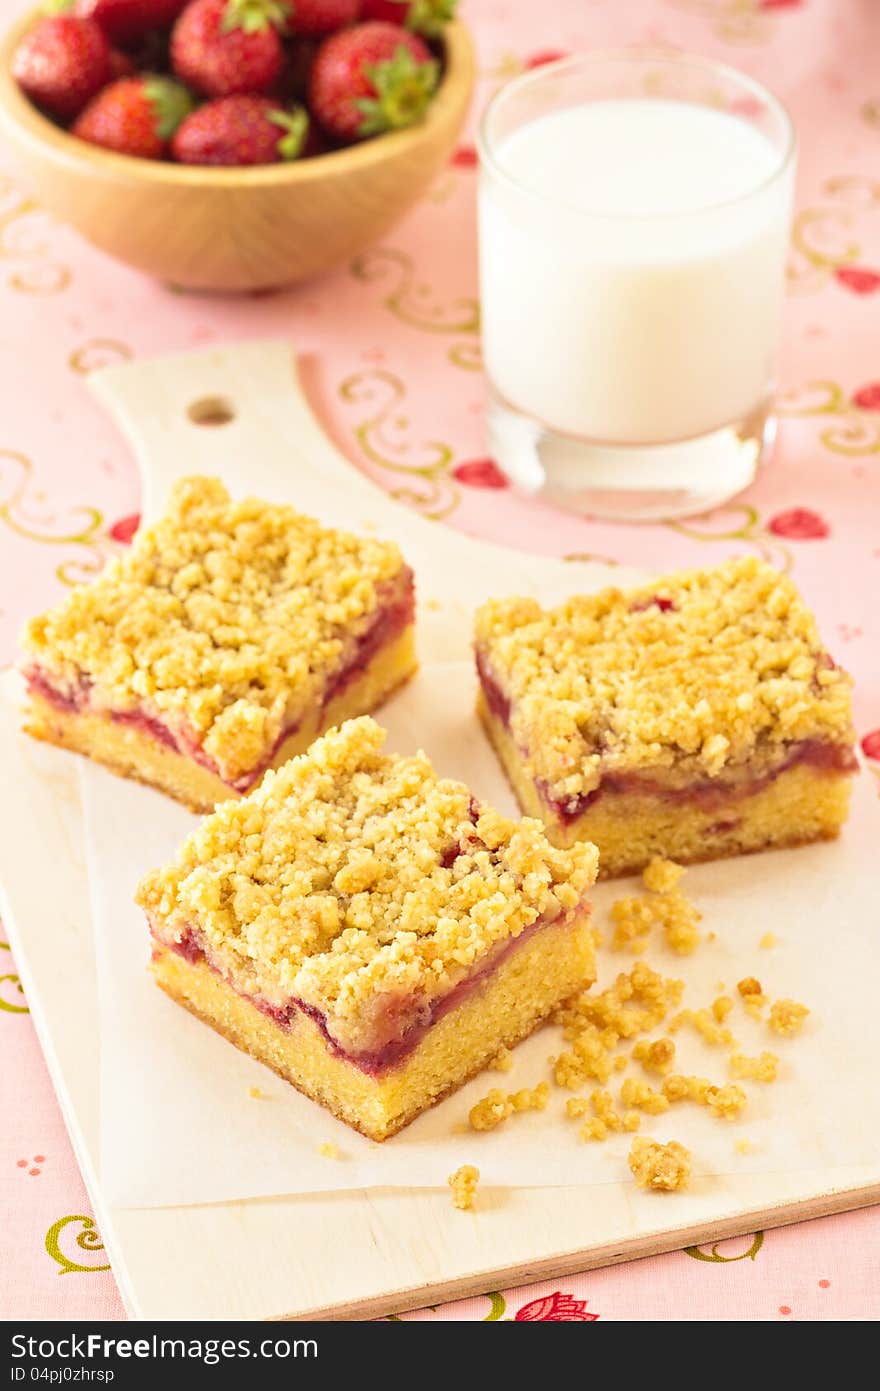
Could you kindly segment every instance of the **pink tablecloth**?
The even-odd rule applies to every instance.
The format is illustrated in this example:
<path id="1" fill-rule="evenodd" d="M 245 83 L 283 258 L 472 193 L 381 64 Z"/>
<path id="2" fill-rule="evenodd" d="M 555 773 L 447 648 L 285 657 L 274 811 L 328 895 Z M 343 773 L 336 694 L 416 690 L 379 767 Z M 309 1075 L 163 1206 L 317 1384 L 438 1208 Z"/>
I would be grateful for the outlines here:
<path id="1" fill-rule="evenodd" d="M 721 511 L 685 524 L 633 529 L 595 524 L 526 505 L 510 493 L 483 452 L 474 244 L 474 157 L 469 135 L 420 208 L 381 244 L 342 271 L 299 290 L 234 300 L 174 293 L 108 261 L 44 215 L 0 152 L 0 663 L 10 663 L 21 619 L 96 572 L 138 509 L 138 477 L 124 446 L 83 389 L 83 375 L 100 363 L 248 338 L 286 336 L 317 359 L 316 406 L 352 459 L 381 484 L 447 524 L 552 554 L 586 554 L 661 569 L 716 561 L 731 553 L 757 552 L 792 571 L 817 609 L 828 641 L 857 678 L 856 716 L 866 753 L 880 761 L 880 149 L 880 4 L 872 0 L 553 0 L 470 0 L 463 8 L 478 38 L 482 71 L 477 110 L 500 81 L 547 53 L 639 40 L 666 43 L 722 58 L 765 80 L 787 100 L 797 120 L 802 150 L 783 367 L 785 421 L 778 456 L 749 493 Z M 880 1211 L 849 1215 L 452 1305 L 408 1317 L 573 1320 L 637 1318 L 813 1319 L 870 1317 L 880 1310 Z M 0 1313 L 6 1317 L 124 1317 L 8 951 L 0 949 L 0 1115 L 0 1182 L 7 1254 L 0 1267 Z M 2 23 L 18 5 L 0 0 Z"/>

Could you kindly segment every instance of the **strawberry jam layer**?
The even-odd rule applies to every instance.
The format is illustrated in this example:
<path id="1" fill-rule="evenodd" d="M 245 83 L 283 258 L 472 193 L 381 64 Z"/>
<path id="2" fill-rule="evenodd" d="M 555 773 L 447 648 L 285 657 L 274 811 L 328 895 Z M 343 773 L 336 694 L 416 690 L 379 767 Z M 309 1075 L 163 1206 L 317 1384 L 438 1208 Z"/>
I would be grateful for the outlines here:
<path id="1" fill-rule="evenodd" d="M 227 985 L 275 1023 L 283 1032 L 289 1032 L 297 1012 L 304 1014 L 314 1022 L 322 1034 L 330 1052 L 372 1077 L 380 1077 L 405 1060 L 417 1047 L 435 1024 L 477 990 L 518 950 L 537 932 L 550 925 L 560 926 L 562 921 L 573 927 L 586 907 L 569 914 L 565 919 L 540 919 L 498 950 L 480 967 L 445 995 L 435 1000 L 418 1000 L 411 998 L 395 1000 L 384 1015 L 376 1021 L 376 1047 L 354 1053 L 344 1048 L 333 1037 L 325 1013 L 295 997 L 281 1006 L 239 989 L 217 965 L 196 928 L 189 929 L 179 941 L 165 940 L 150 923 L 156 946 L 175 951 L 192 964 L 203 964 L 224 979 Z"/>
<path id="2" fill-rule="evenodd" d="M 320 699 L 322 710 L 364 672 L 382 649 L 396 640 L 413 621 L 415 602 L 412 572 L 407 568 L 393 583 L 393 592 L 379 608 L 374 619 L 353 645 L 344 662 L 329 679 Z M 99 711 L 116 723 L 125 724 L 197 763 L 219 777 L 217 765 L 200 743 L 184 730 L 175 731 L 142 709 Z M 68 692 L 59 690 L 37 666 L 25 672 L 29 691 L 69 715 L 92 711 L 91 682 L 83 676 L 78 685 Z M 271 765 L 279 749 L 300 728 L 298 719 L 284 727 L 258 766 L 228 785 L 237 792 L 244 793 L 254 786 Z"/>
<path id="3" fill-rule="evenodd" d="M 602 797 L 610 793 L 654 797 L 666 802 L 722 811 L 741 799 L 756 795 L 784 773 L 797 766 L 805 765 L 830 775 L 851 775 L 859 769 L 852 747 L 820 739 L 808 739 L 788 744 L 782 761 L 766 772 L 741 781 L 726 781 L 722 778 L 696 780 L 684 787 L 673 787 L 639 773 L 602 773 L 600 785 L 587 793 L 563 801 L 554 797 L 547 784 L 539 780 L 536 784 L 542 800 L 562 824 L 571 824 Z M 511 703 L 494 676 L 483 653 L 479 649 L 476 654 L 477 671 L 486 702 L 493 716 L 510 733 Z M 736 823 L 725 818 L 717 823 L 718 830 L 728 830 Z"/>

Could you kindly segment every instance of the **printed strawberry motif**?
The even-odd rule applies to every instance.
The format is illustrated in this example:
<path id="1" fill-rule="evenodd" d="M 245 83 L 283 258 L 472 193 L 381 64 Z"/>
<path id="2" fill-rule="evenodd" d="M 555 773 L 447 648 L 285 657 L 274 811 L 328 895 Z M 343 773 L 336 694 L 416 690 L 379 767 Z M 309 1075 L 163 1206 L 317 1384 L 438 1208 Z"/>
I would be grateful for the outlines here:
<path id="1" fill-rule="evenodd" d="M 454 166 L 460 168 L 475 168 L 478 163 L 478 156 L 476 148 L 470 144 L 456 148 L 451 161 Z"/>
<path id="2" fill-rule="evenodd" d="M 141 517 L 139 513 L 134 513 L 121 518 L 109 528 L 109 534 L 112 539 L 122 544 L 130 544 L 141 523 Z"/>
<path id="3" fill-rule="evenodd" d="M 790 9 L 801 7 L 803 0 L 759 0 L 759 8 L 763 10 Z"/>
<path id="4" fill-rule="evenodd" d="M 457 480 L 465 485 L 487 489 L 504 489 L 510 486 L 509 481 L 492 458 L 484 458 L 467 461 L 458 465 L 452 470 L 452 474 Z"/>
<path id="5" fill-rule="evenodd" d="M 551 1294 L 532 1301 L 523 1306 L 517 1311 L 514 1321 L 576 1321 L 587 1322 L 598 1321 L 599 1315 L 587 1311 L 587 1302 L 558 1291 Z"/>
<path id="6" fill-rule="evenodd" d="M 204 96 L 218 97 L 240 93 L 266 93 L 280 77 L 284 62 L 284 52 L 279 32 L 284 29 L 289 17 L 289 6 L 282 0 L 192 0 L 175 24 L 171 41 L 171 66 L 176 75 Z"/>
<path id="7" fill-rule="evenodd" d="M 23 91 L 37 104 L 55 116 L 65 119 L 75 117 L 112 76 L 110 43 L 102 30 L 94 21 L 68 14 L 58 14 L 43 18 L 22 38 L 15 50 L 12 61 L 12 75 Z"/>
<path id="8" fill-rule="evenodd" d="M 529 69 L 537 68 L 570 56 L 566 50 L 549 49 L 537 51 L 525 59 L 525 67 Z"/>
<path id="9" fill-rule="evenodd" d="M 141 39 L 152 30 L 170 27 L 186 5 L 187 0 L 75 0 L 74 13 L 80 17 L 95 19 L 112 44 L 128 45 Z"/>
<path id="10" fill-rule="evenodd" d="M 291 16 L 289 26 L 291 34 L 306 37 L 314 37 L 326 35 L 355 22 L 361 18 L 362 0 L 291 0 Z"/>
<path id="11" fill-rule="evenodd" d="M 860 409 L 872 411 L 880 411 L 880 380 L 867 384 L 856 391 L 852 398 L 853 404 Z"/>
<path id="12" fill-rule="evenodd" d="M 307 113 L 300 107 L 288 112 L 279 102 L 260 96 L 237 94 L 206 103 L 188 116 L 179 127 L 172 142 L 171 152 L 174 159 L 182 163 L 198 165 L 233 166 L 260 165 L 298 158 L 304 151 L 309 124 Z"/>
<path id="13" fill-rule="evenodd" d="M 829 524 L 817 513 L 809 509 L 797 507 L 775 515 L 768 523 L 768 530 L 774 534 L 792 540 L 802 540 L 825 539 L 830 535 L 831 530 Z"/>
<path id="14" fill-rule="evenodd" d="M 861 748 L 866 757 L 873 760 L 880 760 L 880 728 L 870 732 L 863 737 L 861 741 Z"/>
<path id="15" fill-rule="evenodd" d="M 871 294 L 880 289 L 880 273 L 870 269 L 850 266 L 844 266 L 835 268 L 834 275 L 839 283 L 854 293 L 861 295 Z"/>
<path id="16" fill-rule="evenodd" d="M 458 0 L 363 0 L 362 16 L 363 20 L 378 20 L 393 23 L 429 37 L 441 36 L 444 27 L 454 16 Z"/>
<path id="17" fill-rule="evenodd" d="M 335 33 L 322 43 L 311 70 L 309 82 L 309 103 L 312 113 L 332 138 L 349 141 L 409 126 L 422 119 L 439 79 L 439 67 L 424 42 L 417 36 L 388 22 L 369 21 Z"/>
<path id="18" fill-rule="evenodd" d="M 83 111 L 72 128 L 73 134 L 86 141 L 123 154 L 150 159 L 162 159 L 167 152 L 170 141 L 179 124 L 192 109 L 192 98 L 183 86 L 169 78 L 150 74 L 120 79 L 102 90 Z"/>

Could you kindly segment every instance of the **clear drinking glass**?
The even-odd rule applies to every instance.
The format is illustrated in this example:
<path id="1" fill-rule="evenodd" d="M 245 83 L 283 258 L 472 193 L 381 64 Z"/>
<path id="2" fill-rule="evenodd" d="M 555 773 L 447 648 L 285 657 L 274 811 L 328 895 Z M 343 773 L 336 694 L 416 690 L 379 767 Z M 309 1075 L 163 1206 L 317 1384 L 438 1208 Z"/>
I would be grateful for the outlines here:
<path id="1" fill-rule="evenodd" d="M 722 503 L 749 485 L 774 439 L 773 397 L 795 166 L 795 131 L 782 105 L 750 77 L 722 65 L 685 55 L 633 48 L 571 57 L 528 73 L 503 87 L 485 111 L 480 131 L 480 264 L 484 358 L 489 387 L 488 431 L 491 453 L 516 486 L 584 514 L 636 520 L 689 515 Z"/>

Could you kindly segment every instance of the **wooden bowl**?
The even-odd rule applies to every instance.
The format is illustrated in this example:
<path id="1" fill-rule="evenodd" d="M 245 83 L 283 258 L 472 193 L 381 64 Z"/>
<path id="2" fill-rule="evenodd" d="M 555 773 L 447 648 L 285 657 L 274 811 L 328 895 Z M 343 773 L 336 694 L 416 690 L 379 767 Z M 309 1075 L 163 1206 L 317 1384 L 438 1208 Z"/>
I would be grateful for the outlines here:
<path id="1" fill-rule="evenodd" d="M 38 16 L 32 13 L 16 23 L 0 45 L 0 125 L 45 207 L 113 257 L 162 280 L 185 288 L 238 291 L 275 287 L 300 281 L 340 264 L 377 239 L 417 201 L 451 153 L 467 113 L 475 76 L 474 52 L 469 33 L 460 21 L 447 25 L 445 74 L 422 124 L 300 162 L 241 169 L 202 168 L 131 158 L 87 144 L 54 125 L 24 96 L 10 74 L 11 58 L 17 43 Z"/>

